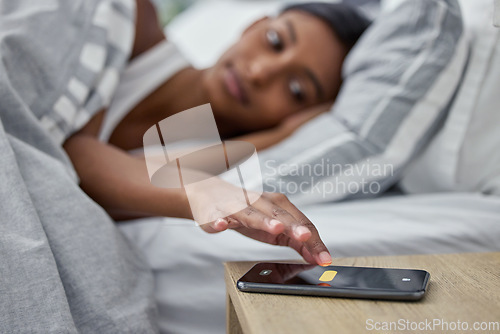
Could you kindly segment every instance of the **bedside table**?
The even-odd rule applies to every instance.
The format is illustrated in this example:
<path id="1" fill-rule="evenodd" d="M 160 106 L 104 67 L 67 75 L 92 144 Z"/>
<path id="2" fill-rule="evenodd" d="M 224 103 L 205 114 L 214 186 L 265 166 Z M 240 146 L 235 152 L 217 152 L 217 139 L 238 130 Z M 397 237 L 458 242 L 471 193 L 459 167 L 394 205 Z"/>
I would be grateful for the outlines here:
<path id="1" fill-rule="evenodd" d="M 227 295 L 227 333 L 263 334 L 268 333 L 365 333 L 414 332 L 455 333 L 459 332 L 478 333 L 500 333 L 500 252 L 496 253 L 474 253 L 435 255 L 389 256 L 344 258 L 334 259 L 334 265 L 418 269 L 425 269 L 432 275 L 426 293 L 422 300 L 414 302 L 402 302 L 320 297 L 311 297 L 239 292 L 235 282 L 257 262 L 231 262 L 225 264 L 225 276 Z"/>

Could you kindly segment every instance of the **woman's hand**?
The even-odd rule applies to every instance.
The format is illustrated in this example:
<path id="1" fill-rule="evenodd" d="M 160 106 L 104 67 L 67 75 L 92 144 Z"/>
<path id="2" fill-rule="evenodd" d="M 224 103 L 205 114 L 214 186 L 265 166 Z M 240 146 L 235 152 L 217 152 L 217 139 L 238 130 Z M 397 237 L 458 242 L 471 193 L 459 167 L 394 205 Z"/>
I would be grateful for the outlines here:
<path id="1" fill-rule="evenodd" d="M 211 185 L 205 184 L 201 187 L 189 190 L 188 197 L 194 219 L 198 222 L 209 222 L 201 225 L 202 229 L 209 233 L 216 233 L 228 229 L 232 229 L 250 238 L 270 244 L 290 247 L 294 249 L 308 262 L 325 266 L 331 264 L 331 257 L 326 247 L 322 241 L 316 228 L 310 220 L 288 200 L 285 195 L 277 193 L 264 193 L 259 197 L 254 193 L 246 194 L 253 204 L 248 206 L 241 189 L 223 181 L 214 178 Z"/>

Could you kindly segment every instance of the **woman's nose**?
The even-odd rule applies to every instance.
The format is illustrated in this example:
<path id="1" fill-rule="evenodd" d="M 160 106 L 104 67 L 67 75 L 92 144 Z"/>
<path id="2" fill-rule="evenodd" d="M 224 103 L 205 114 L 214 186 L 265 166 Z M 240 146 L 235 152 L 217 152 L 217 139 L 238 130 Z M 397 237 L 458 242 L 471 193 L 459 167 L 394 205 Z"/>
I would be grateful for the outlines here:
<path id="1" fill-rule="evenodd" d="M 261 86 L 266 84 L 278 75 L 282 67 L 279 60 L 275 60 L 267 59 L 260 58 L 250 63 L 248 67 L 248 78 L 252 84 Z"/>

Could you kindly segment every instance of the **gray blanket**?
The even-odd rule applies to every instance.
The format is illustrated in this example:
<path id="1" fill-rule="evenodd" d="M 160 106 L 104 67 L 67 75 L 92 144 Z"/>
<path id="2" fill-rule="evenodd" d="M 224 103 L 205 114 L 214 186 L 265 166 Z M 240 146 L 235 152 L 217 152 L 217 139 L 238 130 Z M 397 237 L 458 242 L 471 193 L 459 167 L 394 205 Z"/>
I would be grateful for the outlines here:
<path id="1" fill-rule="evenodd" d="M 105 16 L 123 22 L 129 21 L 132 28 L 134 8 L 126 1 L 1 0 L 0 5 L 0 333 L 147 333 L 156 331 L 156 311 L 152 297 L 153 280 L 147 265 L 134 249 L 117 230 L 112 221 L 103 210 L 80 190 L 74 171 L 60 143 L 86 119 L 106 104 L 106 95 L 113 90 L 105 74 L 119 71 L 128 57 L 127 50 L 119 48 L 126 45 L 126 39 L 106 30 L 102 23 Z M 98 63 L 88 62 L 87 55 Z"/>

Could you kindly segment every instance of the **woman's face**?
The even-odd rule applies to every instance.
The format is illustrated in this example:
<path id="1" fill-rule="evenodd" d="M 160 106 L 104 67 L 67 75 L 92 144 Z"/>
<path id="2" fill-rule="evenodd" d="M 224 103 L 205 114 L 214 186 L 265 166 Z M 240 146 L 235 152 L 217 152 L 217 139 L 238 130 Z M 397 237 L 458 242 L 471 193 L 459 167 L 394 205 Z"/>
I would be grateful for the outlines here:
<path id="1" fill-rule="evenodd" d="M 243 131 L 251 131 L 274 126 L 287 116 L 305 108 L 334 100 L 339 88 L 341 79 L 341 65 L 348 49 L 341 43 L 325 22 L 320 19 L 306 13 L 291 10 L 275 18 L 265 18 L 256 22 L 243 33 L 239 41 L 226 51 L 216 64 L 205 72 L 203 84 L 217 119 L 226 121 Z"/>

